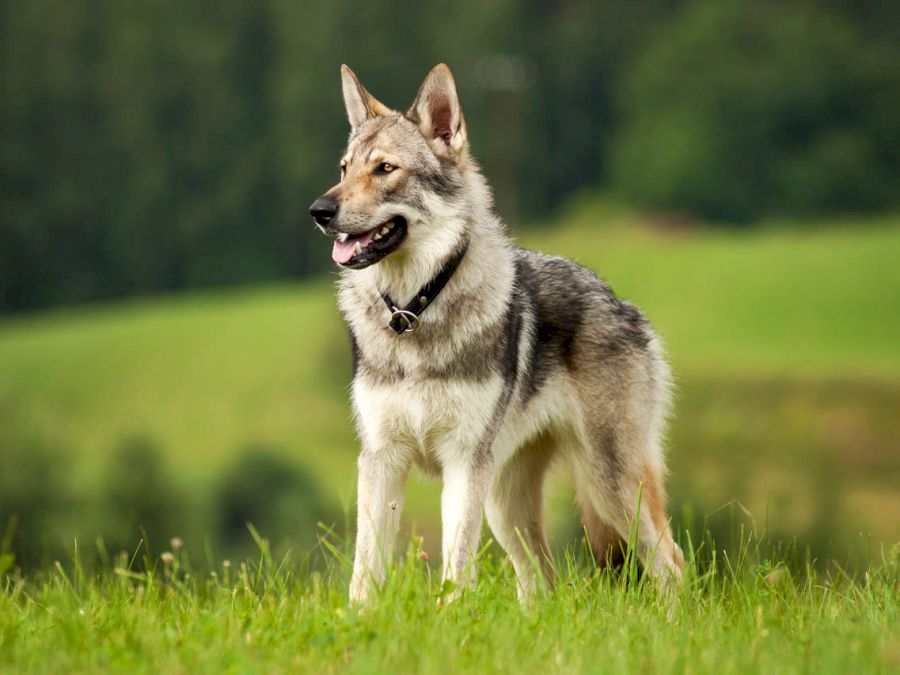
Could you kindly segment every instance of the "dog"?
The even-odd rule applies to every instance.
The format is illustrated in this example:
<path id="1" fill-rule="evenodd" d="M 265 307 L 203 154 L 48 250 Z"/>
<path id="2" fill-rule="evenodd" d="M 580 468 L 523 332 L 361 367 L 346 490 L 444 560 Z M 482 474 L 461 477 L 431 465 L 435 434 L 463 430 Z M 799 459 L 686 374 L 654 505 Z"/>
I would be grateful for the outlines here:
<path id="1" fill-rule="evenodd" d="M 549 466 L 560 463 L 573 475 L 581 515 L 593 552 L 601 563 L 633 532 L 644 572 L 667 583 L 680 577 L 683 557 L 673 539 L 666 511 L 662 441 L 670 405 L 671 378 L 660 340 L 643 314 L 589 270 L 572 261 L 515 247 L 493 208 L 491 191 L 469 149 L 466 125 L 451 70 L 441 63 L 426 76 L 407 111 L 397 113 L 374 98 L 346 65 L 341 68 L 343 98 L 352 132 L 340 165 L 340 181 L 310 205 L 315 225 L 333 241 L 332 259 L 341 269 L 337 300 L 351 339 L 353 360 L 352 405 L 361 447 L 358 463 L 358 512 L 355 557 L 349 593 L 352 603 L 366 603 L 384 579 L 399 526 L 406 477 L 413 465 L 442 479 L 442 576 L 457 595 L 473 584 L 483 516 L 515 567 L 519 599 L 528 601 L 541 581 L 552 583 L 553 565 L 542 523 L 542 490 Z"/>

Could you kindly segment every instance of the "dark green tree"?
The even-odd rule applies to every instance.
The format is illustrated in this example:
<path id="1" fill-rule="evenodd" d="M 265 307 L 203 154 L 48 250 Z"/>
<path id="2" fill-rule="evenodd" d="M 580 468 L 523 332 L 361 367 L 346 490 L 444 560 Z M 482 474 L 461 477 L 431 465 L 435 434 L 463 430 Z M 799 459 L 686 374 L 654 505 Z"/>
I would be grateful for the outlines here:
<path id="1" fill-rule="evenodd" d="M 900 167 L 896 161 L 900 147 L 892 118 L 900 108 L 900 72 L 889 50 L 872 44 L 848 22 L 801 3 L 714 1 L 699 2 L 681 14 L 661 39 L 643 54 L 623 83 L 623 105 L 628 122 L 618 140 L 614 162 L 615 184 L 628 198 L 655 208 L 732 221 L 752 219 L 768 213 L 810 214 L 878 208 L 897 202 Z"/>

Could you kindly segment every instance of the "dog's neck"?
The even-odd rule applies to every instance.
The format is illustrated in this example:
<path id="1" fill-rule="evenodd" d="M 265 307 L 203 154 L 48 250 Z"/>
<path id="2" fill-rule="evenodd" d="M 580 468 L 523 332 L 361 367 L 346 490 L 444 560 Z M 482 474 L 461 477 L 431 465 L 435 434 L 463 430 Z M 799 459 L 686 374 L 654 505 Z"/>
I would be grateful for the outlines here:
<path id="1" fill-rule="evenodd" d="M 371 280 L 378 292 L 386 294 L 402 305 L 407 303 L 419 290 L 437 276 L 442 268 L 459 248 L 463 241 L 470 239 L 473 228 L 471 223 L 464 221 L 431 224 L 428 240 L 420 242 L 418 246 L 410 245 L 408 250 L 402 250 L 371 268 Z"/>
<path id="2" fill-rule="evenodd" d="M 464 241 L 469 242 L 466 257 L 487 258 L 493 260 L 495 266 L 502 266 L 508 258 L 509 242 L 502 224 L 492 211 L 489 192 L 480 175 L 475 175 L 468 188 L 472 198 L 454 205 L 439 204 L 442 208 L 432 208 L 433 217 L 428 223 L 411 223 L 408 239 L 400 250 L 364 271 L 345 271 L 346 279 L 354 284 L 361 283 L 369 287 L 369 292 L 388 295 L 401 306 L 409 302 L 419 290 L 438 275 L 445 264 L 459 249 Z M 477 274 L 457 273 L 448 285 L 474 287 L 483 281 Z M 480 271 L 491 267 L 467 265 L 465 258 L 459 268 L 475 267 Z M 484 205 L 479 209 L 472 207 L 476 204 Z"/>

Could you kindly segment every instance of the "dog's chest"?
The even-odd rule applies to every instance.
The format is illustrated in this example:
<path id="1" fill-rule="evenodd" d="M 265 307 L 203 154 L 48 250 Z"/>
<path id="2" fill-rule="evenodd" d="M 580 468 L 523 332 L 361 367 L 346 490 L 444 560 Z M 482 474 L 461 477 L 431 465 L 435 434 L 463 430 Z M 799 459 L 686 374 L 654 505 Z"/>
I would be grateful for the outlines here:
<path id="1" fill-rule="evenodd" d="M 477 445 L 494 419 L 504 389 L 503 326 L 504 306 L 498 297 L 483 297 L 480 293 L 444 294 L 433 304 L 416 332 L 398 335 L 386 326 L 390 316 L 380 297 L 371 297 L 346 287 L 341 303 L 354 343 L 354 367 L 353 397 L 359 431 L 367 448 L 401 447 L 410 450 L 428 463 L 442 465 L 448 453 Z"/>
<path id="2" fill-rule="evenodd" d="M 360 431 L 367 446 L 375 448 L 402 446 L 419 455 L 420 462 L 441 464 L 451 452 L 476 445 L 491 422 L 503 389 L 502 377 L 494 376 L 477 379 L 428 376 L 427 369 L 411 368 L 408 361 L 401 377 L 396 371 L 389 377 L 373 377 L 360 373 L 354 381 L 353 395 Z"/>

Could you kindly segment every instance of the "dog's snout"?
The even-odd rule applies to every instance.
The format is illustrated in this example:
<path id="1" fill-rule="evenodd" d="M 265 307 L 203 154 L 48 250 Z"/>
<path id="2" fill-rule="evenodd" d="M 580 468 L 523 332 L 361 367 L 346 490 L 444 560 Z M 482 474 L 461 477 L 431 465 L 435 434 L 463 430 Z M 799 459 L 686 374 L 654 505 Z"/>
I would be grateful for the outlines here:
<path id="1" fill-rule="evenodd" d="M 337 213 L 338 207 L 338 202 L 331 196 L 324 195 L 318 198 L 309 208 L 310 213 L 317 224 L 323 227 L 327 226 Z"/>

